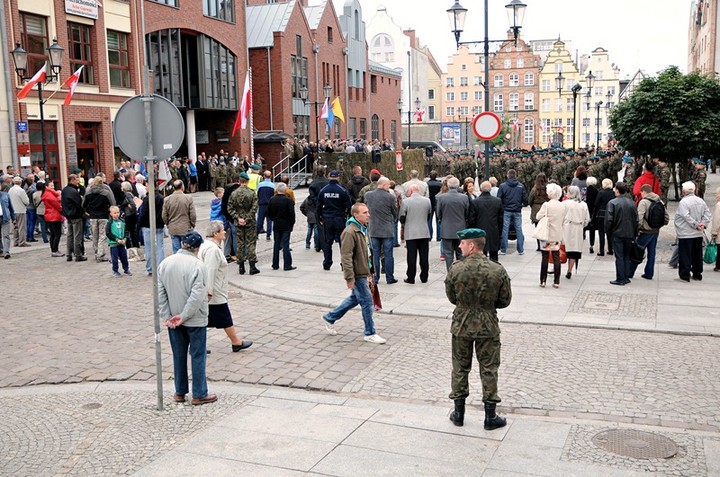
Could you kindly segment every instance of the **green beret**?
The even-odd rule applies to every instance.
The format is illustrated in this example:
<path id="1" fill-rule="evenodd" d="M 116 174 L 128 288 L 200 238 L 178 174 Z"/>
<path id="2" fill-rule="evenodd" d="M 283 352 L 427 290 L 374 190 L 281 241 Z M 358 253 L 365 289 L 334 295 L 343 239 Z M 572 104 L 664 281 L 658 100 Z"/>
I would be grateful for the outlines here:
<path id="1" fill-rule="evenodd" d="M 256 164 L 252 164 L 250 167 L 252 168 L 250 169 L 256 170 L 260 170 L 261 168 L 260 166 Z"/>
<path id="2" fill-rule="evenodd" d="M 458 238 L 462 240 L 465 239 L 473 239 L 487 236 L 486 233 L 483 229 L 475 228 L 469 228 L 467 229 L 461 230 L 457 232 Z"/>
<path id="3" fill-rule="evenodd" d="M 249 177 L 247 173 L 245 172 L 241 172 L 239 175 L 240 178 L 245 180 L 249 180 Z"/>
<path id="4" fill-rule="evenodd" d="M 693 157 L 692 160 L 692 162 L 696 164 L 700 164 L 704 165 L 707 163 L 699 157 Z"/>
<path id="5" fill-rule="evenodd" d="M 81 172 L 82 171 L 78 168 L 76 168 L 71 171 L 72 174 L 80 174 Z"/>

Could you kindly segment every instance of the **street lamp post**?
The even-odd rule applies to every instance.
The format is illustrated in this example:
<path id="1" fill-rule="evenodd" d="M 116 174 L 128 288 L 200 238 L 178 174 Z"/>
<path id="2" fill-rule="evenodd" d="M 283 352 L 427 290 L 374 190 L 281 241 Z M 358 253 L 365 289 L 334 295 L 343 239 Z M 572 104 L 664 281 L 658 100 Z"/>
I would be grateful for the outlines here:
<path id="1" fill-rule="evenodd" d="M 403 107 L 404 105 L 403 99 L 401 96 L 397 101 L 396 105 L 400 116 L 402 118 Z M 401 150 L 403 149 L 402 144 L 402 140 L 401 138 L 400 144 L 400 148 Z M 409 124 L 408 126 L 408 131 L 409 129 Z M 402 133 L 402 129 L 401 127 L 401 131 Z"/>
<path id="2" fill-rule="evenodd" d="M 573 97 L 573 150 L 577 150 L 576 139 L 578 134 L 577 133 L 579 128 L 577 128 L 577 98 L 579 93 L 582 89 L 582 86 L 577 82 L 571 89 Z M 559 96 L 562 96 L 564 86 L 565 76 L 564 78 L 561 71 L 558 76 L 555 78 Z"/>
<path id="3" fill-rule="evenodd" d="M 606 96 L 606 102 L 605 104 L 607 117 L 608 137 L 608 145 L 609 143 L 610 138 L 609 131 L 609 115 L 613 107 L 612 101 L 613 99 L 613 95 L 609 90 Z"/>
<path id="4" fill-rule="evenodd" d="M 455 4 L 451 8 L 447 10 L 451 26 L 451 30 L 455 37 L 457 47 L 463 44 L 471 44 L 484 43 L 484 63 L 485 71 L 484 84 L 484 110 L 489 112 L 490 108 L 489 83 L 489 44 L 491 41 L 488 37 L 489 33 L 488 0 L 484 0 L 484 41 L 478 41 L 460 42 L 460 36 L 464 29 L 465 18 L 468 10 L 459 4 L 459 0 L 455 0 Z M 509 20 L 516 44 L 523 20 L 526 6 L 521 0 L 512 0 L 506 7 Z M 485 180 L 488 180 L 490 175 L 490 141 L 485 141 Z M 508 40 L 493 40 L 493 42 L 503 42 Z"/>
<path id="5" fill-rule="evenodd" d="M 298 92 L 300 97 L 306 105 L 311 103 L 314 107 L 315 118 L 316 140 L 316 144 L 319 144 L 320 137 L 319 136 L 319 130 L 318 105 L 324 104 L 324 101 L 308 101 L 309 94 L 309 90 L 306 86 L 302 86 Z M 332 87 L 327 83 L 323 88 L 323 92 L 325 96 L 325 99 L 328 99 L 332 93 Z"/>
<path id="6" fill-rule="evenodd" d="M 597 111 L 596 120 L 596 149 L 599 150 L 600 148 L 601 135 L 600 130 L 600 111 L 602 104 L 603 106 L 603 101 L 599 101 L 595 103 L 596 111 Z"/>
<path id="7" fill-rule="evenodd" d="M 46 140 L 44 114 L 44 105 L 46 101 L 43 97 L 43 84 L 54 81 L 59 78 L 59 74 L 62 67 L 62 60 L 64 49 L 58 44 L 56 39 L 53 39 L 53 44 L 47 48 L 50 71 L 46 71 L 45 81 L 37 81 L 39 104 L 42 150 L 44 166 L 46 168 L 48 164 L 47 141 Z M 18 42 L 12 53 L 16 73 L 22 82 L 29 79 L 33 76 L 27 76 L 27 69 L 28 55 Z"/>
<path id="8" fill-rule="evenodd" d="M 407 114 L 408 118 L 408 148 L 412 149 L 411 132 L 411 117 L 413 112 L 410 106 L 408 106 Z M 397 106 L 400 113 L 402 116 L 402 110 L 404 103 L 402 97 L 397 102 Z M 421 101 L 417 96 L 414 102 L 416 111 L 420 109 Z"/>

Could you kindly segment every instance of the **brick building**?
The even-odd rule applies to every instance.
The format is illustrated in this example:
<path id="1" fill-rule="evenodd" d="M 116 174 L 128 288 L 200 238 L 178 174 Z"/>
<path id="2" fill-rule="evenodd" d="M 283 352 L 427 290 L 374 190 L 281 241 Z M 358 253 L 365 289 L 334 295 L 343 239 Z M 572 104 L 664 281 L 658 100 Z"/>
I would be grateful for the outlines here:
<path id="1" fill-rule="evenodd" d="M 490 103 L 492 110 L 500 116 L 511 125 L 509 147 L 528 149 L 540 143 L 537 132 L 539 124 L 539 73 L 542 66 L 540 56 L 533 53 L 532 47 L 520 38 L 515 43 L 511 30 L 508 34 L 509 39 L 501 44 L 490 60 L 489 70 L 490 92 Z"/>
<path id="2" fill-rule="evenodd" d="M 120 153 L 113 143 L 112 123 L 121 105 L 129 98 L 141 93 L 143 64 L 140 17 L 141 0 L 6 0 L 7 51 L 18 42 L 29 54 L 27 76 L 32 76 L 45 62 L 47 48 L 55 38 L 64 51 L 60 81 L 45 85 L 45 103 L 43 107 L 48 158 L 43 157 L 40 129 L 40 106 L 35 88 L 27 98 L 17 101 L 16 92 L 21 86 L 16 75 L 11 76 L 11 96 L 2 98 L 8 105 L 8 121 L 28 121 L 28 143 L 18 141 L 16 157 L 2 159 L 3 164 L 18 163 L 17 157 L 29 156 L 32 163 L 46 169 L 53 178 L 64 184 L 69 171 L 77 167 L 88 177 L 100 171 L 111 172 Z M 179 108 L 186 120 L 186 138 L 178 154 L 194 155 L 198 149 L 214 151 L 220 148 L 249 152 L 248 131 L 228 138 L 239 106 L 238 89 L 242 89 L 247 63 L 245 40 L 245 3 L 236 1 L 180 2 L 176 0 L 144 1 L 145 25 L 152 90 L 168 98 Z M 60 86 L 81 65 L 85 65 L 70 106 L 62 104 L 67 89 Z M 11 142 L 12 129 L 3 134 L 3 143 Z"/>

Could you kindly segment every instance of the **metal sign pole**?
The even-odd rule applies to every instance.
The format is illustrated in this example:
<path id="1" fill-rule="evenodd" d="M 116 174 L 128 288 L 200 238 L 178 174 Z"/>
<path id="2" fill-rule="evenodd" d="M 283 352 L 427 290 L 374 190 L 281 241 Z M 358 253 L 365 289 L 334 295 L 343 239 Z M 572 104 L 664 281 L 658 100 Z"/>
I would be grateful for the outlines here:
<path id="1" fill-rule="evenodd" d="M 155 172 L 154 168 L 156 160 L 153 148 L 152 121 L 152 95 L 149 91 L 149 70 L 146 49 L 144 7 L 144 1 L 140 0 L 141 24 L 141 40 L 143 47 L 143 100 L 146 132 L 146 153 L 144 158 L 148 175 L 148 185 L 149 223 L 150 233 L 149 233 L 153 290 L 152 295 L 156 362 L 157 408 L 160 412 L 164 409 L 163 398 L 161 339 L 160 321 L 159 317 L 158 288 L 156 241 L 157 230 L 155 190 Z"/>

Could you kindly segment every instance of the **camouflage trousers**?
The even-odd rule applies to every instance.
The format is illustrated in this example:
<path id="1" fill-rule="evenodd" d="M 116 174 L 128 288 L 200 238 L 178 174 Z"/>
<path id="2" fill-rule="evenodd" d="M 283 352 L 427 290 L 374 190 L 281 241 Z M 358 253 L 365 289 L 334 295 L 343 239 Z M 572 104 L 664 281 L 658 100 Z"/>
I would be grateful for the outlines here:
<path id="1" fill-rule="evenodd" d="M 256 225 L 254 221 L 248 223 L 244 226 L 236 225 L 237 251 L 238 262 L 243 262 L 247 260 L 252 263 L 257 262 L 256 249 L 257 236 L 256 231 Z"/>
<path id="2" fill-rule="evenodd" d="M 499 337 L 493 338 L 473 338 L 457 337 L 452 334 L 452 361 L 453 369 L 451 375 L 451 391 L 449 398 L 453 400 L 458 399 L 463 399 L 469 396 L 468 376 L 472 367 L 473 347 L 478 361 L 483 394 L 482 401 L 497 403 L 501 401 L 497 392 L 498 372 L 500 364 L 500 357 L 501 345 Z"/>

